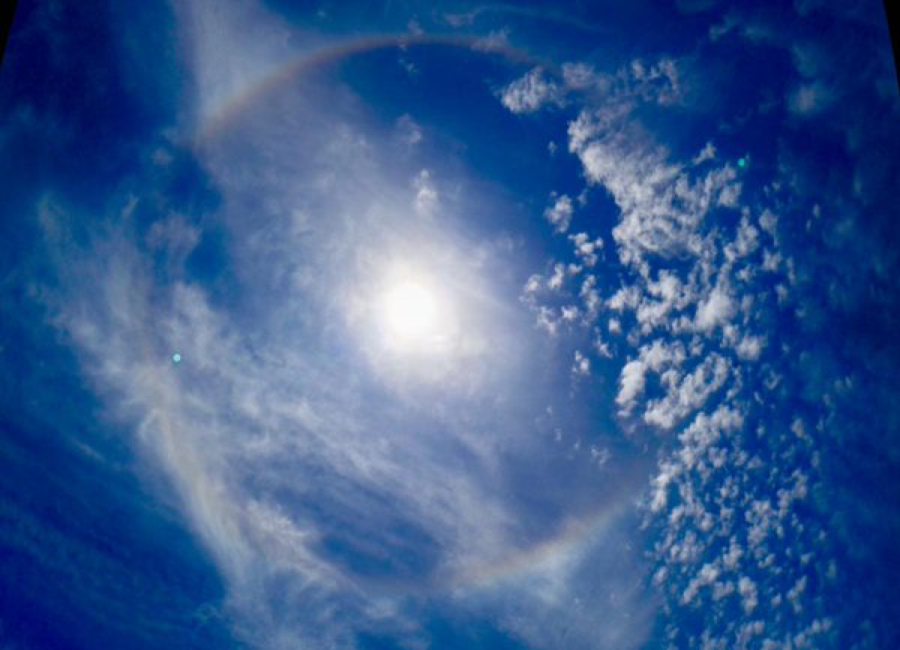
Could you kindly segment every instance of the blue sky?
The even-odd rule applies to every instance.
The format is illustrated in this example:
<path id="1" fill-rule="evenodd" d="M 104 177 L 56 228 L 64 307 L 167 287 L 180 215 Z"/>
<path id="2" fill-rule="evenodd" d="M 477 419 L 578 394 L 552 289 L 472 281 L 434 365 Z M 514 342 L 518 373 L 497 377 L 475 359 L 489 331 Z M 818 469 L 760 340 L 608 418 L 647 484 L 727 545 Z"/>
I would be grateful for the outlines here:
<path id="1" fill-rule="evenodd" d="M 900 410 L 897 406 L 899 238 L 895 200 L 900 100 L 881 3 L 718 3 L 386 3 L 173 0 L 164 3 L 20 2 L 0 75 L 0 406 L 0 648 L 448 649 L 891 648 L 900 644 L 897 537 L 900 532 Z"/>

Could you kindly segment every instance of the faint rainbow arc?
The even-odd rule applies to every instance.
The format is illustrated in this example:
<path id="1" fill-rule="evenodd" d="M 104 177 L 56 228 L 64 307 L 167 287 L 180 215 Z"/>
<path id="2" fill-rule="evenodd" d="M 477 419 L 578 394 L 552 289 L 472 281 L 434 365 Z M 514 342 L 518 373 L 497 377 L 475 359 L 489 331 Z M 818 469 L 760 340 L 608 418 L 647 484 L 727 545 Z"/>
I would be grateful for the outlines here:
<path id="1" fill-rule="evenodd" d="M 580 554 L 587 550 L 590 543 L 606 530 L 617 520 L 634 507 L 628 499 L 620 499 L 599 509 L 586 519 L 574 519 L 563 526 L 562 531 L 550 539 L 538 542 L 510 555 L 507 559 L 496 562 L 486 563 L 462 572 L 453 581 L 452 588 L 459 589 L 473 588 L 480 589 L 489 588 L 508 580 L 514 580 L 530 573 L 539 573 L 556 559 L 564 555 Z"/>
<path id="2" fill-rule="evenodd" d="M 235 93 L 208 117 L 202 120 L 194 136 L 195 145 L 208 141 L 251 106 L 258 98 L 266 95 L 295 77 L 352 56 L 386 49 L 428 46 L 447 46 L 498 56 L 520 65 L 541 65 L 534 57 L 522 50 L 504 43 L 490 43 L 481 38 L 456 35 L 426 34 L 378 34 L 341 41 L 295 55 L 276 68 Z"/>
<path id="3" fill-rule="evenodd" d="M 542 66 L 553 71 L 555 66 L 539 60 L 524 51 L 502 43 L 488 43 L 483 39 L 469 36 L 424 34 L 379 34 L 341 41 L 295 55 L 276 68 L 235 93 L 207 118 L 201 121 L 193 139 L 195 146 L 200 145 L 214 137 L 248 109 L 257 100 L 298 76 L 352 56 L 386 49 L 425 46 L 448 46 L 501 57 L 519 65 Z M 539 570 L 561 555 L 582 552 L 587 544 L 632 506 L 628 500 L 619 500 L 600 509 L 585 520 L 575 520 L 565 525 L 558 535 L 510 554 L 507 559 L 485 563 L 461 571 L 451 582 L 450 588 L 484 588 Z"/>

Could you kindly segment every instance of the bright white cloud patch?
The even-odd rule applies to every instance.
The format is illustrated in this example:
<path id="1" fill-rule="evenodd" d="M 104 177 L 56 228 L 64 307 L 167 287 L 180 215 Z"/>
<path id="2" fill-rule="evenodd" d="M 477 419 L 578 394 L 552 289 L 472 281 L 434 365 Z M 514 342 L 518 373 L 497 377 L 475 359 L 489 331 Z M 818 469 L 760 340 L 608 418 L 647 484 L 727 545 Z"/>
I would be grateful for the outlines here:
<path id="1" fill-rule="evenodd" d="M 604 74 L 585 64 L 569 64 L 562 69 L 570 102 L 583 104 L 568 126 L 569 151 L 579 159 L 587 182 L 604 187 L 620 211 L 612 233 L 619 265 L 610 279 L 609 269 L 595 270 L 597 251 L 587 234 L 570 236 L 572 261 L 579 264 L 582 290 L 577 294 L 584 325 L 592 328 L 603 311 L 613 312 L 606 329 L 621 339 L 620 369 L 615 404 L 626 431 L 657 432 L 672 451 L 663 456 L 647 493 L 648 523 L 658 531 L 655 583 L 668 595 L 670 607 L 700 611 L 707 626 L 699 632 L 671 624 L 666 631 L 675 648 L 792 647 L 829 633 L 831 619 L 811 618 L 803 566 L 815 560 L 814 522 L 803 523 L 797 509 L 807 498 L 810 479 L 800 465 L 809 459 L 809 439 L 791 434 L 789 420 L 777 434 L 758 423 L 756 407 L 779 389 L 782 377 L 766 358 L 769 342 L 760 322 L 790 300 L 788 287 L 795 283 L 793 263 L 782 254 L 774 207 L 742 204 L 743 187 L 738 169 L 719 157 L 715 144 L 708 141 L 696 156 L 681 163 L 656 142 L 634 116 L 641 103 L 670 106 L 684 99 L 683 74 L 672 60 L 650 65 L 637 60 L 618 73 Z M 535 290 L 526 301 L 538 317 L 555 324 L 552 296 Z M 803 114 L 821 109 L 820 96 L 801 88 L 789 108 Z M 759 441 L 775 437 L 783 456 L 763 460 Z M 763 273 L 779 277 L 773 291 L 771 276 L 757 284 Z M 563 272 L 550 276 L 563 288 Z M 554 269 L 566 269 L 566 260 L 554 263 Z M 807 553 L 799 564 L 794 553 Z"/>
<path id="2" fill-rule="evenodd" d="M 566 195 L 561 195 L 555 199 L 553 203 L 545 209 L 544 216 L 557 232 L 564 232 L 568 230 L 574 211 L 571 199 Z"/>
<path id="3" fill-rule="evenodd" d="M 563 93 L 561 89 L 542 68 L 534 68 L 522 77 L 514 81 L 504 88 L 501 94 L 501 101 L 512 113 L 531 113 L 539 110 L 549 105 L 558 105 L 562 103 Z"/>
<path id="4" fill-rule="evenodd" d="M 698 306 L 696 318 L 696 325 L 699 330 L 707 331 L 726 322 L 734 312 L 734 303 L 728 292 L 723 288 L 717 286 L 703 302 Z"/>

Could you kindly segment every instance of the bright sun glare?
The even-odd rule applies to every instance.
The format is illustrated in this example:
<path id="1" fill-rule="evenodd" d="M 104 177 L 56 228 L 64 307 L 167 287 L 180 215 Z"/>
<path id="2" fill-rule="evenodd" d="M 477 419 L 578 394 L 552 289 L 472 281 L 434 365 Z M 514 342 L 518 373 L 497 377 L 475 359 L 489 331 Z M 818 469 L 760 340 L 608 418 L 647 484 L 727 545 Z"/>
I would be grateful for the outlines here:
<path id="1" fill-rule="evenodd" d="M 424 285 L 413 281 L 404 281 L 392 287 L 386 293 L 383 306 L 385 319 L 390 334 L 404 341 L 415 341 L 424 339 L 434 332 L 437 324 L 438 308 L 437 301 L 432 291 Z"/>

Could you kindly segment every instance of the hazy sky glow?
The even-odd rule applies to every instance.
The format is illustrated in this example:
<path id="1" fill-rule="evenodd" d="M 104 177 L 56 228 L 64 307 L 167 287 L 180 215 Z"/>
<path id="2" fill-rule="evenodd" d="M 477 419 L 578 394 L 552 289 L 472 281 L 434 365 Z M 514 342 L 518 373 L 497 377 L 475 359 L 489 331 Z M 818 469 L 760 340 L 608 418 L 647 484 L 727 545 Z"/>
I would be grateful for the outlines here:
<path id="1" fill-rule="evenodd" d="M 900 409 L 897 405 L 900 239 L 895 202 L 900 105 L 885 19 L 879 2 L 724 5 L 715 1 L 496 4 L 173 0 L 125 8 L 102 2 L 20 3 L 0 77 L 2 259 L 0 359 L 4 432 L 0 451 L 0 648 L 142 648 L 607 650 L 674 649 L 884 649 L 900 646 L 897 539 L 900 534 Z"/>

